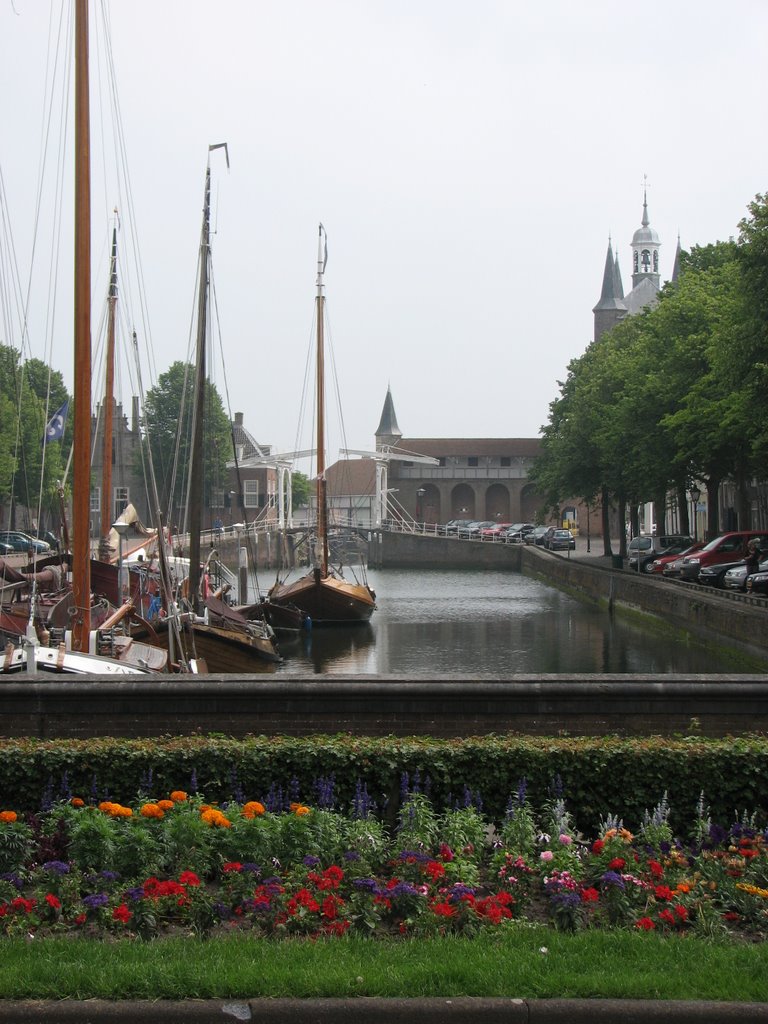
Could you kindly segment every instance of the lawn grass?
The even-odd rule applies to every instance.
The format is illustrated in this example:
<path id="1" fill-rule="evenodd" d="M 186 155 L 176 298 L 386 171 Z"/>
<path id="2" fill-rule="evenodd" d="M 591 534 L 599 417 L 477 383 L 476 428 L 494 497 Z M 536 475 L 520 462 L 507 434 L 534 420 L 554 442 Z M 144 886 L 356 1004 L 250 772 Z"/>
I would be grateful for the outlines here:
<path id="1" fill-rule="evenodd" d="M 280 997 L 427 997 L 610 998 L 768 1002 L 768 946 L 763 943 L 699 940 L 689 936 L 664 936 L 620 931 L 589 931 L 570 936 L 541 926 L 516 926 L 478 936 L 370 941 L 356 938 L 272 941 L 243 936 L 208 939 L 174 938 L 148 942 L 132 941 L 102 942 L 77 938 L 5 939 L 0 944 L 0 999 L 198 999 Z"/>

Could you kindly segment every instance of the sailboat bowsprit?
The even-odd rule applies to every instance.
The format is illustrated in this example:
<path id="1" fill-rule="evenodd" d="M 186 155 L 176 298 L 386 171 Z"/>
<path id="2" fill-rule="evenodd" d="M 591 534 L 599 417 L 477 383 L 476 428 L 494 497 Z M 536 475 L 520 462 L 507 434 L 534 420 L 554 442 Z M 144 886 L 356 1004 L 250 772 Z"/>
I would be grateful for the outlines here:
<path id="1" fill-rule="evenodd" d="M 375 593 L 366 583 L 353 582 L 346 580 L 340 570 L 330 566 L 328 535 L 328 506 L 325 475 L 325 390 L 324 357 L 324 276 L 327 252 L 325 231 L 321 223 L 319 230 L 316 293 L 317 334 L 316 339 L 316 418 L 317 428 L 316 451 L 317 465 L 316 488 L 317 519 L 311 572 L 292 582 L 277 582 L 269 592 L 269 602 L 277 606 L 291 604 L 307 614 L 315 625 L 346 625 L 369 621 L 375 609 Z"/>

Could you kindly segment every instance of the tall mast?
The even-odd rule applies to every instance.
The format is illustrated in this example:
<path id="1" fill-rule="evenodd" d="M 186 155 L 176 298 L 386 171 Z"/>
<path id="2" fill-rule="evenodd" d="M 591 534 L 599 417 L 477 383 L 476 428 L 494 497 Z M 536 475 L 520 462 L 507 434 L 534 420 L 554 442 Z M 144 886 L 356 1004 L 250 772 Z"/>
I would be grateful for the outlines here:
<path id="1" fill-rule="evenodd" d="M 114 398 L 114 365 L 116 309 L 118 293 L 117 282 L 117 229 L 115 226 L 113 233 L 108 300 L 107 350 L 106 357 L 106 374 L 102 413 L 103 423 L 101 517 L 101 539 L 98 557 L 105 561 L 109 560 L 109 539 L 112 521 L 112 469 Z"/>
<path id="2" fill-rule="evenodd" d="M 73 625 L 73 650 L 87 653 L 90 633 L 90 456 L 91 413 L 90 232 L 90 133 L 89 129 L 88 0 L 76 0 L 75 13 L 75 281 L 74 308 L 74 415 L 72 583 L 75 618 Z"/>
<path id="3" fill-rule="evenodd" d="M 328 567 L 327 509 L 325 471 L 325 394 L 324 371 L 324 272 L 327 260 L 327 236 L 322 224 L 320 224 L 318 242 L 316 311 L 317 319 L 316 386 L 317 430 L 317 553 L 321 575 L 327 577 Z"/>
<path id="4" fill-rule="evenodd" d="M 202 229 L 200 246 L 196 351 L 196 369 L 188 497 L 189 561 L 189 598 L 196 610 L 198 603 L 198 592 L 200 577 L 200 533 L 202 521 L 202 511 L 203 461 L 202 452 L 206 367 L 206 351 L 210 242 L 210 157 L 206 170 Z"/>

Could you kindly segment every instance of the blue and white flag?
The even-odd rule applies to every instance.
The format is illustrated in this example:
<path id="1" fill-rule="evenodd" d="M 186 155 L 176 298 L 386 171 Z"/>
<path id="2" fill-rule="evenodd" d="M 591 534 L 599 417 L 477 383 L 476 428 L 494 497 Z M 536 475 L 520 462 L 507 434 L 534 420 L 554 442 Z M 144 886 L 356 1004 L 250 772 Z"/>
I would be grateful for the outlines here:
<path id="1" fill-rule="evenodd" d="M 47 425 L 43 440 L 43 444 L 54 441 L 61 440 L 63 436 L 65 427 L 68 410 L 68 399 L 52 417 Z"/>

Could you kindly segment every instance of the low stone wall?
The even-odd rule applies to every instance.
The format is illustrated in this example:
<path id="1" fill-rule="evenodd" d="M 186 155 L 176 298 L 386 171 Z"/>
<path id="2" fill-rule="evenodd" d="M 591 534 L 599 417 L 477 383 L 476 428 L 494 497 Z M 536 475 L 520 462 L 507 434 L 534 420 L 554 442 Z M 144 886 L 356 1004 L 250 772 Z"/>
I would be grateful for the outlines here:
<path id="1" fill-rule="evenodd" d="M 619 571 L 592 564 L 587 560 L 558 556 L 527 545 L 521 552 L 522 571 L 543 581 L 584 595 L 609 607 L 616 606 L 637 610 L 706 640 L 734 645 L 753 655 L 764 657 L 768 649 L 768 604 L 761 599 L 715 591 L 698 585 L 654 578 L 647 574 Z"/>
<path id="2" fill-rule="evenodd" d="M 383 531 L 374 535 L 369 555 L 369 564 L 389 568 L 502 568 L 521 571 L 521 555 L 524 545 L 514 544 L 471 542 L 453 537 L 439 537 L 419 534 L 393 533 Z"/>
<path id="3" fill-rule="evenodd" d="M 100 736 L 137 737 L 217 732 L 235 737 L 282 734 L 295 736 L 346 732 L 357 735 L 421 735 L 454 737 L 513 732 L 537 735 L 673 734 L 690 732 L 719 736 L 768 731 L 768 679 L 764 676 L 667 676 L 658 681 L 639 676 L 618 674 L 597 676 L 513 675 L 504 679 L 465 678 L 405 680 L 394 676 L 331 676 L 265 680 L 251 676 L 151 677 L 144 681 L 117 681 L 112 677 L 67 681 L 39 677 L 6 677 L 0 684 L 0 735 L 7 737 L 84 738 Z"/>

